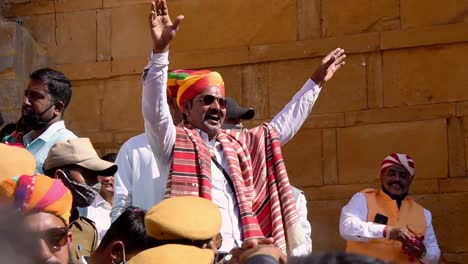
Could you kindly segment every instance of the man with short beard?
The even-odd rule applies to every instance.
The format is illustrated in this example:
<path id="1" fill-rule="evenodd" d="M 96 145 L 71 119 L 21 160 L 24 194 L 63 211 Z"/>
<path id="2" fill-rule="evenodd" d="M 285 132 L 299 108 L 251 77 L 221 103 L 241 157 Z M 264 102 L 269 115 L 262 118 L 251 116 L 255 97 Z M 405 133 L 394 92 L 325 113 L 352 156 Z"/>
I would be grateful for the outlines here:
<path id="1" fill-rule="evenodd" d="M 117 170 L 117 166 L 110 162 L 100 159 L 88 138 L 78 138 L 65 141 L 58 142 L 51 148 L 47 157 L 44 163 L 44 170 L 47 176 L 54 178 L 60 179 L 67 188 L 69 188 L 73 196 L 73 204 L 71 212 L 70 223 L 69 227 L 73 234 L 72 255 L 72 259 L 73 263 L 80 263 L 81 256 L 88 256 L 97 248 L 98 236 L 94 222 L 83 216 L 79 212 L 78 208 L 85 208 L 91 205 L 99 191 L 97 176 L 113 176 Z"/>
<path id="2" fill-rule="evenodd" d="M 37 163 L 36 167 L 37 173 L 43 173 L 43 163 L 50 149 L 56 142 L 69 139 L 78 138 L 75 134 L 66 128 L 63 120 L 63 114 L 69 103 L 72 95 L 72 86 L 70 81 L 63 73 L 47 68 L 36 70 L 30 74 L 30 82 L 24 93 L 24 97 L 22 107 L 22 119 L 27 126 L 31 127 L 32 131 L 24 135 L 23 140 L 25 148 L 33 154 Z"/>
<path id="3" fill-rule="evenodd" d="M 341 236 L 347 241 L 346 251 L 369 256 L 396 263 L 439 263 L 440 251 L 432 224 L 432 214 L 407 195 L 415 173 L 415 164 L 412 158 L 405 154 L 393 153 L 385 158 L 381 164 L 380 175 L 381 188 L 377 189 L 367 189 L 355 194 L 347 205 L 342 208 L 339 227 Z"/>
<path id="4" fill-rule="evenodd" d="M 14 210 L 23 214 L 23 219 L 24 229 L 28 236 L 19 238 L 33 243 L 32 252 L 19 252 L 19 254 L 25 254 L 30 257 L 36 264 L 67 264 L 71 263 L 71 251 L 72 233 L 68 228 L 70 213 L 72 205 L 72 197 L 71 193 L 63 184 L 60 180 L 50 178 L 43 175 L 35 175 L 33 176 L 23 175 L 4 180 L 0 184 L 0 204 L 3 206 L 11 206 Z M 19 245 L 25 241 L 17 241 Z"/>
<path id="5" fill-rule="evenodd" d="M 322 84 L 331 79 L 335 72 L 343 66 L 345 57 L 344 50 L 339 48 L 334 50 L 323 59 L 322 64 L 281 112 L 275 116 L 271 122 L 254 128 L 240 131 L 220 129 L 226 114 L 226 106 L 224 81 L 219 73 L 208 70 L 168 72 L 168 55 L 169 47 L 184 16 L 178 16 L 172 23 L 165 0 L 153 1 L 149 17 L 149 28 L 153 43 L 153 49 L 143 79 L 142 107 L 145 124 L 145 131 L 162 175 L 167 178 L 166 196 L 198 196 L 211 200 L 221 209 L 222 223 L 221 229 L 222 243 L 219 251 L 226 255 L 233 247 L 240 246 L 243 240 L 273 236 L 275 245 L 290 253 L 304 242 L 304 233 L 298 219 L 293 197 L 281 152 L 281 147 L 294 137 L 308 116 L 320 92 Z M 177 104 L 184 116 L 184 122 L 177 127 L 173 124 L 166 99 L 166 86 L 178 85 Z"/>

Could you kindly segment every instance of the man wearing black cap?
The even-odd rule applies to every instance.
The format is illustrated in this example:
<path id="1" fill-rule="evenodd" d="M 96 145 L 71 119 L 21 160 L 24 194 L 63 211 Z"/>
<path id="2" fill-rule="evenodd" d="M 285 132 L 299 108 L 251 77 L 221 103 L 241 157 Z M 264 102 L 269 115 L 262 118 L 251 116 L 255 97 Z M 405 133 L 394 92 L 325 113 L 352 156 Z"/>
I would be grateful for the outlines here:
<path id="1" fill-rule="evenodd" d="M 222 125 L 223 130 L 224 129 L 235 129 L 239 130 L 243 129 L 242 120 L 248 120 L 252 119 L 255 115 L 255 110 L 252 108 L 246 108 L 240 107 L 234 99 L 229 97 L 226 97 L 227 106 L 226 111 L 226 117 Z"/>

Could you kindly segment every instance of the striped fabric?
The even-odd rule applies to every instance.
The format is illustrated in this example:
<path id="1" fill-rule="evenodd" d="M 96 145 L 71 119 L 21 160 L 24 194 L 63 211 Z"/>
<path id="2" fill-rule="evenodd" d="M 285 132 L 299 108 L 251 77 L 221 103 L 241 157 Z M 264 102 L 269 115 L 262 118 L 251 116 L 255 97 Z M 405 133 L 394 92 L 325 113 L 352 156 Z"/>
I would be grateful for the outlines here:
<path id="1" fill-rule="evenodd" d="M 295 204 L 282 156 L 279 139 L 276 130 L 266 123 L 253 129 L 245 129 L 240 132 L 235 130 L 222 130 L 218 133 L 217 140 L 221 143 L 229 168 L 229 172 L 234 185 L 237 199 L 239 205 L 242 230 L 244 239 L 267 237 L 273 237 L 276 245 L 285 252 L 289 252 L 304 242 L 304 235 L 297 216 Z M 184 127 L 177 127 L 177 133 L 172 166 L 167 182 L 166 197 L 190 195 L 203 197 L 211 200 L 211 157 L 210 152 L 196 130 Z"/>
<path id="2" fill-rule="evenodd" d="M 403 166 L 410 174 L 413 178 L 415 174 L 415 165 L 413 160 L 409 155 L 405 154 L 393 153 L 386 157 L 383 161 L 381 165 L 381 174 L 388 167 L 392 166 L 393 165 L 399 165 Z"/>

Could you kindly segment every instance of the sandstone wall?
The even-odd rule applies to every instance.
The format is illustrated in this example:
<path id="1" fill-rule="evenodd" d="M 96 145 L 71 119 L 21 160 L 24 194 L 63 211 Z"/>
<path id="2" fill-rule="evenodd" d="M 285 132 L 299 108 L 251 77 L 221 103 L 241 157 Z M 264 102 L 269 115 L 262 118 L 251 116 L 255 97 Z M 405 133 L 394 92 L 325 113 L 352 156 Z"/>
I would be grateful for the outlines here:
<path id="1" fill-rule="evenodd" d="M 324 89 L 311 115 L 298 135 L 283 149 L 292 183 L 306 191 L 315 251 L 342 249 L 344 244 L 338 233 L 339 210 L 355 192 L 376 184 L 380 161 L 390 152 L 406 152 L 416 160 L 416 178 L 411 191 L 433 214 L 433 221 L 445 262 L 468 263 L 468 231 L 462 224 L 468 215 L 464 209 L 468 196 L 467 157 L 468 69 L 465 64 L 468 58 L 468 2 L 455 0 L 438 1 L 434 0 L 262 0 L 240 1 L 216 0 L 168 0 L 172 15 L 184 14 L 186 18 L 182 24 L 170 56 L 171 68 L 210 68 L 222 72 L 227 85 L 227 93 L 244 105 L 257 108 L 256 120 L 247 123 L 251 126 L 272 118 L 290 98 L 320 62 L 320 58 L 335 47 L 343 47 L 348 53 L 347 64 Z M 12 5 L 4 16 L 24 18 L 26 27 L 47 53 L 50 66 L 62 70 L 74 80 L 75 89 L 71 105 L 66 117 L 67 125 L 80 135 L 90 137 L 102 153 L 116 150 L 129 137 L 142 131 L 140 74 L 150 51 L 150 39 L 147 30 L 148 0 L 33 0 L 28 3 Z"/>

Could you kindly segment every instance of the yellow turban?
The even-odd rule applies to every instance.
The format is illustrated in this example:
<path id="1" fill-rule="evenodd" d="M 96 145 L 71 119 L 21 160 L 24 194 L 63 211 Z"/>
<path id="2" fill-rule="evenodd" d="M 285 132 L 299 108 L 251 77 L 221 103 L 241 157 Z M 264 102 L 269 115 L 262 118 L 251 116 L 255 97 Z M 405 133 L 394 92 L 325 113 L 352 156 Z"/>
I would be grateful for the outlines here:
<path id="1" fill-rule="evenodd" d="M 53 179 L 43 175 L 35 175 L 33 176 L 24 175 L 4 180 L 0 184 L 0 203 L 5 202 L 20 212 L 32 212 L 37 211 L 50 213 L 62 218 L 64 222 L 68 225 L 71 212 L 72 202 L 72 195 L 68 188 L 64 186 L 61 180 Z"/>

